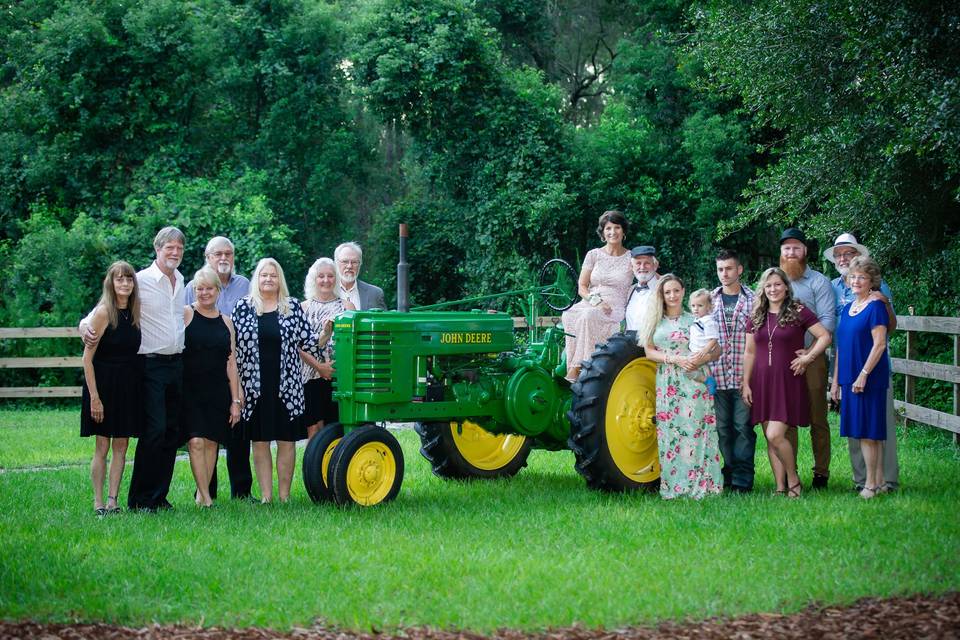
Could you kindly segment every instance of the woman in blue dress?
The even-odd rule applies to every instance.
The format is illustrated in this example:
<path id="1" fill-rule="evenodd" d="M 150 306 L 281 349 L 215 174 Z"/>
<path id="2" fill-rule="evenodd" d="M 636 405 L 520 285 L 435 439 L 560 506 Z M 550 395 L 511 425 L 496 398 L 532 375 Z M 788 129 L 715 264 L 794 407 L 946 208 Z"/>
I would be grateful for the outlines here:
<path id="1" fill-rule="evenodd" d="M 860 496 L 868 500 L 884 490 L 885 485 L 882 462 L 884 442 L 886 438 L 886 399 L 890 376 L 890 361 L 885 355 L 889 316 L 884 302 L 872 298 L 872 292 L 879 289 L 881 278 L 880 269 L 872 259 L 859 256 L 851 262 L 846 278 L 855 296 L 854 300 L 843 307 L 836 332 L 837 355 L 835 362 L 831 394 L 835 400 L 841 400 L 840 432 L 842 437 L 859 438 L 866 467 L 866 482 Z"/>

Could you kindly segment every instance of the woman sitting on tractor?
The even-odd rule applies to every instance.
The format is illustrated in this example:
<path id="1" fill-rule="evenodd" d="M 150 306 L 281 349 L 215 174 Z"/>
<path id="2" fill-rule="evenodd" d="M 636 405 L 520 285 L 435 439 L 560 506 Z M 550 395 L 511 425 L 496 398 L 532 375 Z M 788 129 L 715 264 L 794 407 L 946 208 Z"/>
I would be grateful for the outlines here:
<path id="1" fill-rule="evenodd" d="M 584 259 L 578 283 L 578 293 L 584 299 L 562 314 L 562 324 L 567 335 L 565 347 L 568 380 L 574 381 L 579 375 L 581 362 L 590 358 L 597 344 L 602 343 L 619 330 L 619 325 L 624 318 L 627 299 L 633 279 L 630 253 L 623 245 L 628 229 L 628 221 L 619 211 L 611 210 L 600 216 L 597 231 L 606 246 L 590 250 Z"/>

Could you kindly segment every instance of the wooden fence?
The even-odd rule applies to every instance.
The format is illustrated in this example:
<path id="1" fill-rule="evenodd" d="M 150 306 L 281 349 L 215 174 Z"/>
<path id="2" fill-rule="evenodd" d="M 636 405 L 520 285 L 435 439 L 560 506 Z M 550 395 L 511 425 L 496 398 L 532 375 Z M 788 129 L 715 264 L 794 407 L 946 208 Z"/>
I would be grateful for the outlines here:
<path id="1" fill-rule="evenodd" d="M 897 330 L 906 332 L 906 358 L 892 358 L 893 372 L 905 375 L 904 401 L 895 400 L 895 405 L 898 412 L 905 418 L 905 424 L 917 422 L 937 427 L 954 433 L 954 443 L 960 443 L 960 318 L 934 317 L 929 316 L 897 315 Z M 927 408 L 914 403 L 916 378 L 921 378 L 948 382 L 953 384 L 952 414 Z M 917 334 L 922 332 L 952 335 L 953 347 L 953 366 L 920 361 L 916 360 L 917 344 Z"/>
<path id="2" fill-rule="evenodd" d="M 82 368 L 82 357 L 24 357 L 0 358 L 0 369 Z M 0 398 L 35 398 L 80 397 L 82 388 L 78 385 L 68 387 L 0 387 Z M 0 328 L 0 339 L 80 338 L 76 327 L 42 328 Z"/>
<path id="3" fill-rule="evenodd" d="M 952 318 L 908 315 L 898 317 L 898 330 L 906 333 L 906 358 L 892 358 L 893 372 L 905 375 L 904 401 L 895 401 L 896 408 L 908 424 L 912 422 L 922 423 L 955 433 L 955 440 L 960 440 L 960 318 Z M 953 414 L 930 409 L 913 403 L 916 378 L 944 381 L 953 384 Z M 916 360 L 917 334 L 923 332 L 953 335 L 953 366 Z M 81 357 L 14 357 L 0 359 L 0 369 L 23 368 L 82 368 Z M 0 387 L 0 398 L 31 398 L 80 397 L 81 386 L 65 387 Z M 0 339 L 79 338 L 79 333 L 75 327 L 54 328 L 0 328 Z M 558 322 L 558 317 L 542 317 L 537 321 L 540 327 L 552 326 Z M 527 327 L 524 318 L 514 318 L 514 327 L 519 328 Z"/>

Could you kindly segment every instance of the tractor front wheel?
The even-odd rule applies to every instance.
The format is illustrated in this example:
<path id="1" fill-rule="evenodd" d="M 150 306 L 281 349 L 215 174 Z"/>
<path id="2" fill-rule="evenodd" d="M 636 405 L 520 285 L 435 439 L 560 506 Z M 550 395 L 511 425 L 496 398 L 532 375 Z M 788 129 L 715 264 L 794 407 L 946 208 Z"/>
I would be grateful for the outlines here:
<path id="1" fill-rule="evenodd" d="M 572 407 L 568 414 L 571 425 L 571 435 L 568 442 L 576 457 L 576 470 L 584 477 L 591 488 L 613 491 L 622 491 L 658 487 L 660 472 L 656 433 L 656 364 L 644 357 L 643 349 L 637 345 L 634 332 L 613 336 L 596 350 L 589 361 L 584 362 L 580 376 L 572 386 Z"/>
<path id="2" fill-rule="evenodd" d="M 404 460 L 401 448 L 395 437 L 384 428 L 372 425 L 364 425 L 350 431 L 333 449 L 328 472 L 329 484 L 332 488 L 334 501 L 340 505 L 374 506 L 394 499 L 400 491 L 404 472 Z"/>
<path id="3" fill-rule="evenodd" d="M 434 474 L 442 478 L 458 479 L 509 477 L 514 475 L 526 466 L 531 446 L 529 440 L 521 435 L 494 435 L 470 420 L 440 422 L 417 423 L 415 428 L 421 439 L 421 454 L 430 462 Z"/>
<path id="4" fill-rule="evenodd" d="M 335 422 L 326 425 L 316 433 L 308 443 L 303 458 L 303 476 L 304 484 L 308 494 L 313 501 L 319 503 L 333 500 L 333 494 L 329 480 L 329 471 L 332 452 L 343 436 L 344 431 L 341 423 Z"/>

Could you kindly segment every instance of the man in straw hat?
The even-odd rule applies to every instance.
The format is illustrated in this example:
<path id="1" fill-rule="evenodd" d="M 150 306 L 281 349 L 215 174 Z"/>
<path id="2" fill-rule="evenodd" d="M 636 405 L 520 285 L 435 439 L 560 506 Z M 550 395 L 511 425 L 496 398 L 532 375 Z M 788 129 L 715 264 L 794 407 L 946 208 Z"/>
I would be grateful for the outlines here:
<path id="1" fill-rule="evenodd" d="M 869 257 L 870 253 L 868 248 L 858 242 L 855 236 L 849 233 L 843 233 L 838 236 L 832 246 L 823 252 L 824 257 L 835 266 L 840 275 L 831 282 L 836 298 L 836 312 L 838 323 L 843 307 L 855 297 L 846 281 L 846 277 L 850 262 L 857 257 Z M 896 424 L 893 397 L 893 385 L 889 384 L 887 392 L 887 430 L 883 453 L 883 467 L 887 490 L 895 490 L 898 486 L 898 478 L 899 470 L 896 449 Z M 849 438 L 848 445 L 855 487 L 858 492 L 864 487 L 866 479 L 866 470 L 859 439 Z M 896 316 L 893 308 L 891 290 L 885 281 L 881 281 L 880 292 L 874 292 L 873 296 L 886 304 L 890 322 L 888 329 L 888 337 L 896 329 Z M 889 358 L 889 350 L 885 356 Z"/>

